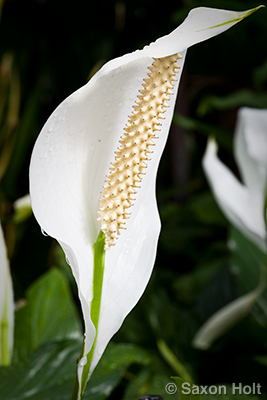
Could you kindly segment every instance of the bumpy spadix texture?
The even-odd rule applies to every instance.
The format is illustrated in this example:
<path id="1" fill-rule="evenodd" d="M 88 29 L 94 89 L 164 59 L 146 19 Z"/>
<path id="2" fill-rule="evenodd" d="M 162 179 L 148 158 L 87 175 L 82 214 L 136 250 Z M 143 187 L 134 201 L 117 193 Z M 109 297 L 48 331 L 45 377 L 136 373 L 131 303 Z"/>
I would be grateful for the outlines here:
<path id="1" fill-rule="evenodd" d="M 100 214 L 101 230 L 105 233 L 106 239 L 106 247 L 114 245 L 119 233 L 119 229 L 125 229 L 125 219 L 129 218 L 130 213 L 128 209 L 132 206 L 135 199 L 136 189 L 140 187 L 142 176 L 145 172 L 149 158 L 148 154 L 153 152 L 151 148 L 154 144 L 154 139 L 158 138 L 156 132 L 160 130 L 161 125 L 160 120 L 164 118 L 164 113 L 169 106 L 169 95 L 173 94 L 172 90 L 177 80 L 175 76 L 180 66 L 175 62 L 183 57 L 178 54 L 170 56 L 156 59 L 149 68 L 148 76 L 144 81 L 143 86 L 133 107 L 133 111 L 129 118 L 128 123 L 124 129 L 124 133 L 120 139 L 120 145 L 115 154 L 115 159 L 111 164 L 110 171 L 105 183 L 104 189 L 102 193 L 103 197 L 100 201 L 100 208 L 97 214 Z"/>

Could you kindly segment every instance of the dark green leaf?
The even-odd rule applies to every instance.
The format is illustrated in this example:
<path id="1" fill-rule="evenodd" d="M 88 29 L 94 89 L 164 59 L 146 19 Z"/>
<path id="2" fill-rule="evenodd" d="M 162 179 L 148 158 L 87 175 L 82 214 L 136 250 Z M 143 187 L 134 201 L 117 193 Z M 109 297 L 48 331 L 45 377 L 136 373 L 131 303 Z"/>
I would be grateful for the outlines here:
<path id="1" fill-rule="evenodd" d="M 78 341 L 67 340 L 57 343 L 50 343 L 45 345 L 32 354 L 24 363 L 19 363 L 7 368 L 0 368 L 1 395 L 4 400 L 20 400 L 25 397 L 30 400 L 65 400 L 70 399 L 75 373 L 75 366 L 77 358 L 80 352 L 81 343 Z"/>
<path id="2" fill-rule="evenodd" d="M 21 360 L 40 345 L 50 341 L 58 340 L 64 338 L 69 338 L 73 336 L 81 336 L 81 329 L 80 324 L 67 281 L 64 275 L 60 270 L 53 268 L 31 285 L 27 292 L 27 298 L 25 306 L 17 310 L 15 317 L 15 358 Z"/>
<path id="3" fill-rule="evenodd" d="M 147 352 L 136 346 L 128 344 L 120 344 L 116 345 L 109 345 L 109 346 L 93 375 L 89 381 L 86 388 L 84 400 L 102 400 L 106 398 L 118 384 L 124 375 L 129 366 L 134 363 L 144 365 L 150 365 L 151 360 L 147 353 Z"/>
<path id="4" fill-rule="evenodd" d="M 70 400 L 75 375 L 77 359 L 82 345 L 81 341 L 77 340 L 64 340 L 64 341 L 52 343 L 47 343 L 29 356 L 26 361 L 14 365 L 10 367 L 0 368 L 0 374 L 1 398 L 8 400 L 20 400 L 24 398 L 31 400 Z M 130 365 L 135 362 L 144 365 L 149 364 L 150 360 L 146 352 L 136 346 L 119 344 L 117 345 L 110 344 L 104 354 L 89 382 L 84 396 L 84 400 L 105 400 L 108 396 L 118 384 Z"/>
<path id="5" fill-rule="evenodd" d="M 214 110 L 225 110 L 244 106 L 256 108 L 267 108 L 267 97 L 266 93 L 259 93 L 253 92 L 249 90 L 244 89 L 237 92 L 232 93 L 229 95 L 222 97 L 215 96 L 211 95 L 204 98 L 200 103 L 198 107 L 197 113 L 199 116 L 203 116 L 210 112 Z"/>
<path id="6" fill-rule="evenodd" d="M 232 253 L 232 263 L 233 265 L 232 270 L 236 280 L 238 282 L 240 294 L 248 292 L 257 287 L 261 279 L 266 279 L 267 273 L 267 256 L 255 245 L 242 235 L 239 231 L 232 227 L 230 233 L 230 238 L 229 243 Z M 257 306 L 252 309 L 253 314 L 261 324 L 267 326 L 267 312 L 266 308 L 267 296 L 267 289 L 265 289 L 258 301 Z"/>
<path id="7" fill-rule="evenodd" d="M 230 134 L 224 129 L 218 126 L 212 125 L 192 118 L 186 117 L 180 114 L 175 113 L 173 118 L 173 122 L 182 128 L 189 131 L 195 131 L 204 135 L 208 137 L 208 136 L 213 135 L 217 140 L 221 146 L 228 150 L 232 152 L 232 138 Z"/>
<path id="8" fill-rule="evenodd" d="M 225 218 L 214 199 L 213 195 L 209 192 L 204 192 L 199 195 L 195 195 L 190 204 L 190 208 L 196 216 L 197 220 L 205 224 L 211 225 L 226 226 L 227 222 Z"/>
<path id="9" fill-rule="evenodd" d="M 171 379 L 164 365 L 158 357 L 154 354 L 153 360 L 149 368 L 142 369 L 129 383 L 124 393 L 123 400 L 136 400 L 142 396 L 156 395 L 164 398 L 164 400 L 179 400 L 179 394 L 177 393 L 177 389 L 174 383 Z"/>

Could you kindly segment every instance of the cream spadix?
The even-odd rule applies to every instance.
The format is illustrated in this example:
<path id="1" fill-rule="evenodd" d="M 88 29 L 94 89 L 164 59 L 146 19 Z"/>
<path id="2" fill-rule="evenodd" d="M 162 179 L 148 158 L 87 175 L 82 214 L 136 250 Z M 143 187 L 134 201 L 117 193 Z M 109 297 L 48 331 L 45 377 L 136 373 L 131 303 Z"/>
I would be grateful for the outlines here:
<path id="1" fill-rule="evenodd" d="M 141 50 L 110 61 L 100 69 L 88 83 L 63 101 L 46 122 L 36 142 L 32 156 L 30 170 L 30 189 L 33 211 L 43 230 L 59 242 L 67 256 L 77 283 L 85 324 L 85 337 L 82 357 L 78 366 L 78 383 L 81 388 L 79 395 L 84 391 L 85 370 L 91 374 L 110 339 L 119 328 L 126 316 L 135 305 L 144 291 L 153 269 L 160 226 L 155 194 L 155 186 L 158 164 L 167 139 L 182 70 L 187 48 L 224 31 L 256 10 L 237 12 L 204 8 L 198 8 L 191 11 L 186 19 L 176 30 Z M 107 250 L 102 278 L 95 262 L 95 244 L 101 228 L 105 234 Z"/>
<path id="2" fill-rule="evenodd" d="M 148 78 L 144 79 L 143 89 L 141 89 L 130 116 L 128 122 L 124 128 L 124 132 L 120 139 L 120 145 L 115 154 L 115 159 L 106 180 L 104 189 L 102 193 L 103 197 L 100 201 L 100 208 L 97 214 L 100 214 L 101 230 L 105 233 L 106 243 L 107 247 L 114 245 L 120 229 L 125 229 L 125 224 L 124 220 L 129 218 L 129 213 L 128 208 L 133 205 L 135 199 L 136 189 L 140 187 L 142 176 L 149 160 L 148 154 L 153 152 L 150 147 L 155 145 L 153 140 L 158 138 L 155 132 L 160 131 L 160 120 L 164 118 L 165 109 L 169 107 L 169 95 L 173 95 L 172 89 L 176 80 L 175 75 L 180 67 L 175 61 L 183 57 L 178 54 L 171 56 L 160 59 L 154 59 L 152 65 L 149 69 Z"/>

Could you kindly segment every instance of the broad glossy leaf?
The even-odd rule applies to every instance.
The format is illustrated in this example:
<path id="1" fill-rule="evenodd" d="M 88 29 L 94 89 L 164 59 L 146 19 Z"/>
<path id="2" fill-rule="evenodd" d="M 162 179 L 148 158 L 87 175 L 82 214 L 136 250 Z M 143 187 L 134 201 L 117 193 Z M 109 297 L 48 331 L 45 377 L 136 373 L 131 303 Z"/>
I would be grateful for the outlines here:
<path id="1" fill-rule="evenodd" d="M 26 294 L 27 297 L 25 306 L 21 307 L 16 311 L 15 322 L 15 357 L 20 360 L 41 345 L 49 341 L 73 337 L 81 336 L 81 326 L 68 284 L 64 275 L 59 269 L 53 268 L 31 285 Z"/>
<path id="2" fill-rule="evenodd" d="M 71 394 L 76 368 L 77 355 L 80 350 L 81 344 L 81 340 L 65 340 L 60 342 L 48 343 L 43 346 L 29 356 L 26 361 L 14 365 L 10 367 L 0 368 L 0 375 L 1 399 L 10 400 L 20 400 L 24 398 L 31 400 L 69 400 Z M 107 398 L 120 381 L 130 365 L 134 363 L 145 365 L 150 364 L 150 359 L 146 352 L 136 346 L 124 344 L 118 345 L 110 344 L 101 361 L 93 374 L 84 396 L 84 400 L 103 400 Z"/>

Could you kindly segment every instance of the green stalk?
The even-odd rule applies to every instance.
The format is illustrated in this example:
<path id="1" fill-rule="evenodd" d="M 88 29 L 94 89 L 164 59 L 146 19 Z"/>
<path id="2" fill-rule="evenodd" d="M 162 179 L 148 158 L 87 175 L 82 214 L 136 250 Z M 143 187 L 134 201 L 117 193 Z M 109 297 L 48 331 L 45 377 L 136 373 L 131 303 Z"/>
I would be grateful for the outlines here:
<path id="1" fill-rule="evenodd" d="M 9 334 L 8 311 L 8 280 L 6 276 L 5 288 L 4 307 L 2 319 L 1 324 L 1 348 L 0 361 L 0 365 L 5 365 L 5 366 L 10 364 L 9 340 Z"/>
<path id="2" fill-rule="evenodd" d="M 76 375 L 71 400 L 82 400 L 83 396 L 85 390 L 90 369 L 94 353 L 97 338 L 98 334 L 98 327 L 100 312 L 102 291 L 104 271 L 105 261 L 105 237 L 104 232 L 100 231 L 96 242 L 93 247 L 94 255 L 93 285 L 93 296 L 91 304 L 90 316 L 96 330 L 96 335 L 92 347 L 90 351 L 87 355 L 87 363 L 83 368 L 81 382 L 81 388 L 79 388 L 78 376 Z M 80 357 L 79 356 L 78 362 L 84 355 L 84 341 L 83 345 Z"/>
<path id="3" fill-rule="evenodd" d="M 193 380 L 190 375 L 186 369 L 167 345 L 162 339 L 158 339 L 157 341 L 157 345 L 160 352 L 163 357 L 166 361 L 178 374 L 180 376 L 185 380 L 183 381 L 193 384 Z"/>

